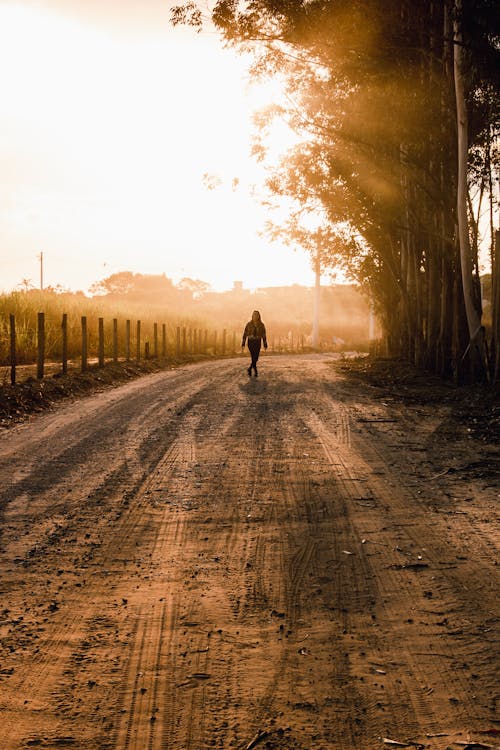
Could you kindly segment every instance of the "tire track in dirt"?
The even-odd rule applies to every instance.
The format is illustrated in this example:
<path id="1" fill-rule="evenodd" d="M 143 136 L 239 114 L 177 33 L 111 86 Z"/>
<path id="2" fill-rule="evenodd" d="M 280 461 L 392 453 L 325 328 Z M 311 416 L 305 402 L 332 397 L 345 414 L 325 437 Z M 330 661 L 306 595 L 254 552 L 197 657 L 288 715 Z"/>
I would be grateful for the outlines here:
<path id="1" fill-rule="evenodd" d="M 470 723 L 479 726 L 483 710 L 471 698 L 470 677 L 457 663 L 454 638 L 443 639 L 445 632 L 430 634 L 417 630 L 412 638 L 401 640 L 397 621 L 405 611 L 413 616 L 406 621 L 411 625 L 418 623 L 415 614 L 417 602 L 423 609 L 439 588 L 440 605 L 445 602 L 445 612 L 456 611 L 457 602 L 446 580 L 454 578 L 453 569 L 439 568 L 440 560 L 450 560 L 453 549 L 441 542 L 447 535 L 440 523 L 424 514 L 417 500 L 393 480 L 389 488 L 383 480 L 372 476 L 374 463 L 366 464 L 366 457 L 373 451 L 363 444 L 363 461 L 350 450 L 346 455 L 319 420 L 313 420 L 315 430 L 333 464 L 338 467 L 347 501 L 353 504 L 363 498 L 365 507 L 358 539 L 364 533 L 371 542 L 376 537 L 378 563 L 377 571 L 379 615 L 392 625 L 394 638 L 392 643 L 378 644 L 377 649 L 380 655 L 380 668 L 377 673 L 386 674 L 387 665 L 391 661 L 387 654 L 398 642 L 402 665 L 395 664 L 398 678 L 384 685 L 387 704 L 392 713 L 391 725 L 400 736 L 421 736 L 446 730 L 452 735 L 455 727 L 449 724 L 449 702 L 436 698 L 436 694 L 450 696 L 449 700 L 458 707 L 453 713 Z M 381 528 L 380 510 L 392 525 Z M 479 564 L 474 574 L 484 577 L 484 569 Z M 440 637 L 439 651 L 435 650 L 433 640 Z M 442 746 L 444 741 L 438 740 L 428 746 Z M 436 575 L 427 572 L 427 567 L 438 573 L 436 586 Z M 472 592 L 468 592 L 468 599 L 477 599 Z M 422 556 L 412 552 L 412 548 L 421 551 Z M 439 625 L 447 624 L 446 617 Z M 360 483 L 359 478 L 369 481 Z"/>
<path id="2" fill-rule="evenodd" d="M 419 624 L 437 646 L 420 650 L 415 668 L 422 673 L 422 685 L 427 688 L 433 704 L 440 702 L 441 713 L 448 714 L 448 706 L 443 695 L 454 705 L 456 713 L 460 713 L 473 725 L 479 725 L 494 707 L 495 674 L 500 655 L 498 622 L 500 614 L 496 600 L 497 576 L 494 565 L 498 539 L 495 535 L 495 505 L 491 506 L 488 522 L 479 534 L 474 514 L 468 509 L 456 512 L 449 507 L 448 497 L 442 495 L 429 484 L 436 494 L 430 502 L 426 497 L 425 482 L 432 482 L 432 470 L 412 493 L 401 487 L 397 497 L 391 496 L 392 526 L 403 530 L 400 555 L 412 549 L 420 550 L 422 559 L 429 565 L 429 581 L 425 581 L 425 568 L 417 577 L 426 584 L 422 586 L 425 599 L 418 608 Z M 403 427 L 401 431 L 403 444 L 411 434 L 412 439 L 425 445 L 431 432 L 412 420 L 412 416 L 404 413 L 395 415 Z M 377 439 L 368 445 L 366 439 L 361 441 L 364 459 L 372 465 L 379 461 L 388 439 L 378 431 Z M 481 703 L 476 697 L 476 692 L 491 695 L 492 703 Z M 437 675 L 437 685 L 430 685 L 429 673 Z M 478 649 L 478 636 L 482 643 Z"/>
<path id="3" fill-rule="evenodd" d="M 61 565 L 68 582 L 58 593 L 58 607 L 46 620 L 37 653 L 28 645 L 11 676 L 0 676 L 3 691 L 1 706 L 8 728 L 5 750 L 19 750 L 34 742 L 45 748 L 65 742 L 80 750 L 187 750 L 243 748 L 259 735 L 275 750 L 377 750 L 384 736 L 422 741 L 437 750 L 487 721 L 492 709 L 479 705 L 474 712 L 470 670 L 460 670 L 459 659 L 480 663 L 490 635 L 477 629 L 493 627 L 493 607 L 484 602 L 467 626 L 462 609 L 476 598 L 461 585 L 461 563 L 451 557 L 454 536 L 442 515 L 434 525 L 434 516 L 389 464 L 402 437 L 384 424 L 373 447 L 361 432 L 359 419 L 388 417 L 384 407 L 342 383 L 320 356 L 266 358 L 259 380 L 247 379 L 241 359 L 211 364 L 134 383 L 131 398 L 112 396 L 113 427 L 103 439 L 110 461 L 95 462 L 91 436 L 93 421 L 103 430 L 107 414 L 90 399 L 85 448 L 78 467 L 59 484 L 57 472 L 40 497 L 71 531 L 80 524 L 77 543 L 67 548 L 63 535 L 53 551 L 50 542 L 29 563 L 26 583 L 9 568 L 7 584 L 21 589 L 4 589 L 20 611 L 31 590 L 54 591 L 47 579 Z M 70 476 L 91 475 L 69 501 L 55 497 Z M 29 512 L 29 503 L 12 498 L 8 512 L 21 523 Z M 473 570 L 484 577 L 483 550 L 490 549 L 484 540 Z M 12 556 L 16 545 L 14 528 L 3 530 Z M 17 464 L 16 483 L 30 464 L 28 456 Z M 478 682 L 484 699 L 493 667 Z M 16 689 L 33 704 L 25 708 L 14 696 Z M 89 534 L 93 546 L 87 553 L 79 538 Z M 40 418 L 44 433 L 51 436 L 50 419 Z M 463 636 L 453 635 L 458 612 Z M 38 442 L 38 455 L 50 455 L 50 449 Z M 447 738 L 425 738 L 444 731 Z M 109 394 L 96 399 L 105 407 Z M 94 486 L 94 500 L 85 497 Z M 412 568 L 419 561 L 430 567 Z"/>
<path id="4" fill-rule="evenodd" d="M 196 671 L 182 675 L 182 669 L 177 669 L 182 681 L 178 685 L 179 698 L 176 702 L 179 707 L 176 722 L 165 743 L 165 747 L 180 748 L 197 748 L 205 744 L 208 736 L 220 734 L 220 729 L 208 728 L 207 723 L 212 725 L 217 714 L 225 715 L 224 704 L 220 697 L 222 692 L 226 697 L 230 693 L 233 703 L 238 692 L 238 680 L 241 684 L 241 671 L 233 653 L 235 640 L 241 640 L 238 628 L 241 621 L 241 608 L 233 601 L 229 589 L 231 575 L 229 571 L 225 575 L 217 576 L 209 594 L 203 586 L 205 597 L 209 596 L 209 611 L 200 599 L 187 615 L 194 619 L 193 626 L 201 631 L 201 641 L 194 643 L 195 653 L 202 654 L 208 669 L 208 652 L 203 645 L 203 640 L 212 632 L 211 643 L 216 636 L 220 640 L 218 651 L 225 649 L 224 680 L 208 677 L 207 671 L 201 671 L 198 660 L 191 661 L 190 670 L 194 667 Z M 197 444 L 200 453 L 207 455 L 209 475 L 215 465 L 221 471 L 217 477 L 212 477 L 208 492 L 209 497 L 213 489 L 219 503 L 212 507 L 211 502 L 195 517 L 190 513 L 190 519 L 195 519 L 187 527 L 187 534 L 180 557 L 189 562 L 193 555 L 189 546 L 199 547 L 198 530 L 202 515 L 216 513 L 217 518 L 212 518 L 211 532 L 215 538 L 210 546 L 210 557 L 215 551 L 217 563 L 223 556 L 231 568 L 239 571 L 254 568 L 255 562 L 248 564 L 253 558 L 254 544 L 242 543 L 236 559 L 228 559 L 226 547 L 221 545 L 221 540 L 227 537 L 223 526 L 220 534 L 214 534 L 214 528 L 219 528 L 215 521 L 221 516 L 227 523 L 226 506 L 220 506 L 221 493 L 224 498 L 226 493 L 234 495 L 234 483 L 230 479 L 241 462 L 241 456 L 246 457 L 245 470 L 248 465 L 249 446 L 248 439 L 244 434 L 240 455 L 228 455 L 227 445 L 221 443 L 218 430 L 214 440 L 209 440 L 203 431 L 203 445 Z M 250 471 L 249 479 L 253 476 L 253 481 L 243 485 L 243 496 L 240 500 L 240 515 L 245 518 L 244 528 L 251 535 L 254 527 L 258 527 L 260 516 L 254 506 L 260 502 L 254 473 Z M 227 415 L 231 422 L 231 429 L 245 428 L 244 420 L 235 419 L 234 413 Z M 256 459 L 264 453 L 262 443 L 257 440 L 257 451 L 254 444 L 250 456 Z M 224 629 L 213 632 L 214 615 L 223 617 Z M 258 702 L 261 712 L 266 706 L 266 694 L 260 696 Z M 235 685 L 228 691 L 228 675 L 234 675 Z M 229 726 L 231 719 L 231 706 L 225 723 Z M 184 635 L 180 629 L 173 644 Z M 187 691 L 193 692 L 190 698 L 181 695 Z M 193 684 L 193 680 L 203 680 L 202 684 Z M 241 513 L 241 509 L 253 511 L 249 513 Z M 249 642 L 248 647 L 253 651 L 253 645 Z M 270 677 L 280 673 L 272 671 Z M 237 733 L 238 726 L 232 729 Z M 211 673 L 216 666 L 212 664 Z M 242 642 L 241 647 L 247 647 Z M 226 650 L 229 644 L 230 651 Z"/>
<path id="5" fill-rule="evenodd" d="M 49 670 L 54 673 L 62 671 L 64 662 L 70 657 L 70 640 L 75 637 L 75 633 L 81 632 L 81 613 L 75 612 L 73 617 L 68 617 L 66 610 L 51 616 L 51 640 L 46 648 L 42 647 L 26 667 L 16 667 L 16 680 L 17 690 L 31 697 L 32 702 L 40 703 L 44 685 L 43 677 Z M 142 534 L 141 518 L 151 490 L 151 482 L 146 482 L 142 492 L 138 496 L 138 502 L 133 504 L 131 510 L 125 514 L 122 524 L 117 527 L 116 531 L 100 555 L 94 555 L 94 568 L 111 570 L 120 556 L 124 559 L 128 559 L 129 553 L 133 551 L 134 539 L 140 527 Z M 90 602 L 87 598 L 85 609 L 99 607 L 100 599 L 106 599 L 106 585 L 100 590 L 92 593 Z M 18 731 L 16 716 L 11 723 L 7 721 L 4 725 L 4 740 L 8 742 L 12 730 Z M 193 394 L 193 384 L 183 387 L 180 399 L 184 404 Z M 171 455 L 168 455 L 163 463 L 172 463 Z M 172 449 L 169 453 L 180 453 L 178 447 Z M 162 463 L 160 468 L 165 475 L 165 467 Z M 106 487 L 106 480 L 101 486 Z M 58 475 L 54 478 L 57 484 Z M 178 457 L 174 455 L 174 463 Z M 202 381 L 204 388 L 207 383 Z M 171 403 L 176 403 L 173 399 Z"/>
<path id="6" fill-rule="evenodd" d="M 142 484 L 134 499 L 133 508 L 117 526 L 113 536 L 97 558 L 95 564 L 109 574 L 115 569 L 121 576 L 120 589 L 125 589 L 126 597 L 121 597 L 129 609 L 138 608 L 133 624 L 133 637 L 130 660 L 132 670 L 136 669 L 132 681 L 135 689 L 137 681 L 141 684 L 139 696 L 133 688 L 129 700 L 124 695 L 117 700 L 123 706 L 130 704 L 130 714 L 124 735 L 120 736 L 119 745 L 128 748 L 155 748 L 159 746 L 156 731 L 158 716 L 157 699 L 162 687 L 160 679 L 164 657 L 164 634 L 174 631 L 175 620 L 167 619 L 167 605 L 162 597 L 156 597 L 157 588 L 154 583 L 150 591 L 142 587 L 139 595 L 142 602 L 137 605 L 134 593 L 130 594 L 132 579 L 126 568 L 138 555 L 137 545 L 140 541 L 140 559 L 147 555 L 149 573 L 147 578 L 154 580 L 156 566 L 160 566 L 165 559 L 167 550 L 183 544 L 183 522 L 180 514 L 158 509 L 155 494 L 172 488 L 177 476 L 193 463 L 193 429 L 198 419 L 197 415 L 188 412 L 177 439 L 156 467 L 154 471 Z M 110 592 L 104 589 L 100 592 L 102 600 L 107 600 Z M 67 689 L 64 682 L 59 686 L 59 694 L 64 694 Z M 169 618 L 174 610 L 168 611 Z M 115 596 L 122 596 L 120 590 Z M 83 641 L 89 637 L 85 633 Z"/>
<path id="7" fill-rule="evenodd" d="M 141 600 L 146 599 L 146 604 L 141 603 L 136 614 L 136 626 L 125 691 L 120 700 L 122 705 L 129 705 L 128 717 L 120 729 L 114 741 L 115 746 L 129 750 L 165 748 L 165 740 L 161 733 L 161 726 L 167 726 L 169 722 L 163 715 L 175 701 L 164 699 L 172 691 L 166 681 L 172 677 L 173 670 L 169 670 L 172 639 L 177 627 L 178 605 L 175 601 L 169 602 L 170 608 L 161 596 L 161 606 L 156 599 L 158 586 L 152 584 L 150 592 L 141 591 Z M 189 413 L 186 423 L 176 444 L 158 465 L 154 474 L 144 487 L 143 498 L 151 500 L 154 493 L 172 492 L 172 486 L 185 469 L 190 469 L 195 462 L 194 427 L 199 418 Z M 157 514 L 149 561 L 150 570 L 154 572 L 156 567 L 163 565 L 174 549 L 182 548 L 185 542 L 184 522 L 179 511 L 175 512 L 176 522 L 172 518 L 172 509 L 164 510 Z M 130 538 L 129 530 L 123 536 L 124 540 Z M 125 558 L 130 554 L 124 549 Z"/>
<path id="8" fill-rule="evenodd" d="M 402 696 L 408 695 L 408 685 L 415 682 L 415 675 L 412 669 L 407 678 L 399 679 L 397 687 L 382 679 L 387 673 L 388 658 L 386 651 L 368 619 L 362 616 L 364 612 L 372 610 L 372 618 L 382 618 L 388 622 L 394 622 L 394 612 L 384 611 L 375 616 L 373 607 L 366 606 L 385 599 L 394 591 L 398 591 L 398 609 L 403 612 L 411 610 L 412 590 L 401 573 L 389 572 L 391 555 L 386 558 L 383 576 L 377 576 L 376 585 L 360 593 L 356 582 L 373 580 L 373 575 L 369 560 L 361 549 L 362 540 L 357 529 L 351 507 L 360 497 L 368 500 L 373 496 L 367 477 L 367 467 L 360 461 L 354 462 L 350 450 L 347 458 L 340 443 L 328 431 L 318 417 L 315 415 L 308 420 L 312 430 L 317 435 L 326 455 L 331 462 L 342 499 L 342 523 L 345 529 L 343 537 L 351 543 L 347 549 L 341 549 L 344 545 L 337 546 L 334 553 L 338 560 L 342 554 L 348 554 L 351 569 L 346 573 L 346 565 L 337 568 L 340 573 L 335 585 L 339 604 L 345 611 L 344 630 L 354 633 L 363 654 L 369 653 L 368 665 L 362 663 L 359 655 L 355 655 L 351 646 L 349 673 L 358 669 L 363 672 L 368 671 L 363 680 L 369 682 L 366 698 L 367 730 L 373 737 L 385 735 L 384 728 L 377 724 L 378 709 L 382 708 L 390 714 L 387 723 L 391 728 L 394 736 L 412 737 L 419 734 L 420 725 L 412 714 L 411 703 Z M 428 729 L 432 711 L 430 702 L 423 707 L 422 725 Z M 408 663 L 408 656 L 405 652 L 401 656 L 404 663 Z M 354 588 L 355 596 L 346 590 L 346 586 Z M 383 685 L 383 696 L 379 688 Z"/>
<path id="9" fill-rule="evenodd" d="M 183 748 L 194 750 L 204 745 L 205 725 L 212 712 L 207 710 L 208 697 L 210 693 L 219 694 L 219 681 L 212 680 L 210 662 L 210 643 L 213 636 L 213 620 L 216 612 L 227 621 L 232 619 L 233 603 L 219 587 L 210 599 L 210 615 L 201 598 L 182 596 L 184 577 L 188 574 L 196 555 L 200 532 L 206 521 L 205 515 L 214 511 L 220 516 L 221 507 L 212 508 L 209 500 L 203 504 L 199 493 L 210 495 L 212 491 L 221 491 L 221 484 L 230 492 L 234 492 L 232 483 L 225 480 L 234 467 L 224 444 L 220 446 L 220 436 L 232 429 L 239 420 L 235 418 L 234 409 L 225 410 L 224 416 L 229 422 L 222 431 L 218 429 L 211 439 L 206 436 L 207 423 L 213 427 L 210 411 L 213 407 L 209 398 L 200 411 L 204 416 L 204 425 L 198 428 L 203 435 L 203 443 L 196 442 L 196 435 L 193 441 L 193 462 L 199 476 L 191 489 L 192 505 L 186 530 L 186 535 L 181 548 L 177 547 L 171 554 L 178 562 L 178 572 L 170 584 L 170 590 L 180 598 L 184 598 L 189 605 L 176 621 L 171 623 L 172 637 L 166 649 L 171 661 L 158 694 L 164 696 L 161 711 L 163 730 L 161 748 Z M 205 574 L 206 563 L 199 563 L 191 573 L 191 580 Z M 217 542 L 209 554 L 219 553 L 214 556 L 217 561 L 228 551 Z M 198 452 L 208 456 L 208 467 L 203 470 L 204 460 L 198 461 Z M 173 662 L 174 654 L 181 652 L 181 659 Z M 200 478 L 209 480 L 209 487 L 204 486 Z M 192 582 L 193 590 L 197 591 L 197 585 Z M 225 531 L 221 527 L 221 536 L 225 537 Z M 118 737 L 116 747 L 122 747 Z M 213 475 L 215 466 L 220 473 Z"/>

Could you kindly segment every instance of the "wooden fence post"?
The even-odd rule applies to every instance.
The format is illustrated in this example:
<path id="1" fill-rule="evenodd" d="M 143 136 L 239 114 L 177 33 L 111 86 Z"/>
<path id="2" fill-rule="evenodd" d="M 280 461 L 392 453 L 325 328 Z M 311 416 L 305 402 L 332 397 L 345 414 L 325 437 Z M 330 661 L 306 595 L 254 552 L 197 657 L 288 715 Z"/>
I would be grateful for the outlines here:
<path id="1" fill-rule="evenodd" d="M 162 325 L 162 358 L 166 360 L 167 354 L 167 342 L 166 325 L 164 322 Z"/>
<path id="2" fill-rule="evenodd" d="M 178 359 L 180 357 L 181 349 L 181 332 L 180 327 L 177 327 L 176 332 L 176 355 Z"/>
<path id="3" fill-rule="evenodd" d="M 150 356 L 150 344 L 148 340 L 146 340 L 145 343 L 145 359 L 148 360 L 149 360 Z"/>
<path id="4" fill-rule="evenodd" d="M 131 321 L 126 319 L 126 331 L 125 352 L 126 360 L 129 361 L 131 356 Z"/>
<path id="5" fill-rule="evenodd" d="M 104 367 L 104 320 L 101 316 L 98 320 L 98 365 L 100 368 Z"/>
<path id="6" fill-rule="evenodd" d="M 45 314 L 42 312 L 38 312 L 38 318 L 37 335 L 38 343 L 37 376 L 38 379 L 43 379 L 44 375 L 45 346 Z"/>
<path id="7" fill-rule="evenodd" d="M 81 369 L 83 373 L 87 370 L 88 362 L 88 350 L 87 327 L 87 319 L 86 315 L 81 317 L 82 339 L 81 362 Z"/>
<path id="8" fill-rule="evenodd" d="M 113 318 L 113 360 L 115 363 L 118 362 L 118 322 L 117 318 Z"/>
<path id="9" fill-rule="evenodd" d="M 136 357 L 137 361 L 140 361 L 141 355 L 141 322 L 142 321 L 138 320 L 136 326 Z"/>
<path id="10" fill-rule="evenodd" d="M 10 370 L 11 374 L 10 379 L 13 386 L 16 382 L 16 337 L 15 318 L 15 314 L 10 314 L 9 318 L 10 322 Z"/>
<path id="11" fill-rule="evenodd" d="M 217 331 L 215 331 L 214 334 L 214 355 L 216 355 L 217 351 Z"/>
<path id="12" fill-rule="evenodd" d="M 224 356 L 226 352 L 226 336 L 227 334 L 226 329 L 223 329 L 222 338 L 222 355 Z"/>
<path id="13" fill-rule="evenodd" d="M 208 332 L 205 328 L 204 334 L 203 353 L 206 354 L 207 352 L 208 334 Z"/>
<path id="14" fill-rule="evenodd" d="M 159 354 L 158 345 L 158 325 L 155 321 L 153 328 L 153 353 L 154 359 L 158 359 L 158 352 Z"/>
<path id="15" fill-rule="evenodd" d="M 68 327 L 67 314 L 63 313 L 61 326 L 62 330 L 62 373 L 65 374 L 67 373 L 68 365 Z"/>

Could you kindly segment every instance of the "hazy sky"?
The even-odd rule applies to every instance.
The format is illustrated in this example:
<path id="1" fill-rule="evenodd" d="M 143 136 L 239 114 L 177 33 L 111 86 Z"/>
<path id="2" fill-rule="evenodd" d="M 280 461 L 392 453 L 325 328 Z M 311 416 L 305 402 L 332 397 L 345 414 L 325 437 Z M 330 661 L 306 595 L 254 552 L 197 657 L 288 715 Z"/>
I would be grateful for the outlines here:
<path id="1" fill-rule="evenodd" d="M 252 110 L 271 100 L 273 89 L 248 86 L 245 62 L 233 52 L 223 49 L 217 35 L 170 27 L 168 0 L 0 0 L 0 289 L 13 289 L 24 277 L 39 285 L 38 253 L 44 251 L 45 283 L 86 290 L 92 282 L 119 270 L 166 274 L 175 279 L 186 276 L 208 280 L 216 289 L 229 288 L 237 278 L 248 287 L 295 283 L 314 283 L 307 256 L 267 242 L 258 236 L 267 215 L 257 196 L 262 195 L 263 170 L 250 156 Z M 202 176 L 207 173 L 219 177 L 218 187 L 209 191 Z M 285 131 L 275 134 L 275 142 L 287 140 Z"/>

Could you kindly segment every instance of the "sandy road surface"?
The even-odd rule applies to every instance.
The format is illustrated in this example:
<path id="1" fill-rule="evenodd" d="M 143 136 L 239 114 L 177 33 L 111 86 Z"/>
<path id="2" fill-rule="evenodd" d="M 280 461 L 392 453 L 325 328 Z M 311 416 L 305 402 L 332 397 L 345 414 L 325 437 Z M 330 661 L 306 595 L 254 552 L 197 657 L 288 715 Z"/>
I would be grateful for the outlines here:
<path id="1" fill-rule="evenodd" d="M 202 750 L 206 748 L 286 748 L 290 750 L 367 750 L 386 747 L 383 738 L 441 750 L 474 740 L 488 746 L 500 745 L 496 707 L 498 680 L 498 527 L 495 516 L 499 491 L 492 479 L 470 471 L 479 450 L 466 435 L 447 432 L 445 409 L 402 406 L 375 398 L 369 390 L 343 380 L 327 356 L 262 358 L 261 378 L 248 380 L 241 358 L 194 366 L 150 376 L 55 410 L 0 435 L 0 747 L 4 750 L 33 747 L 102 750 Z"/>

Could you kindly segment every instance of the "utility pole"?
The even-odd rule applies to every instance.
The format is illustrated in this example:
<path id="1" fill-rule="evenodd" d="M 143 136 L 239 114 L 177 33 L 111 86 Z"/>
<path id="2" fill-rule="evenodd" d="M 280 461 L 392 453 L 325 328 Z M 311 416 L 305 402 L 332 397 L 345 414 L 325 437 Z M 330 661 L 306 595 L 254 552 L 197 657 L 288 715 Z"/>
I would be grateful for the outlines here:
<path id="1" fill-rule="evenodd" d="M 40 251 L 39 257 L 40 263 L 40 290 L 43 291 L 43 251 Z"/>
<path id="2" fill-rule="evenodd" d="M 321 283 L 321 268 L 320 249 L 318 244 L 315 260 L 315 285 L 313 309 L 312 343 L 312 348 L 318 348 L 319 344 L 319 329 L 320 307 Z"/>

